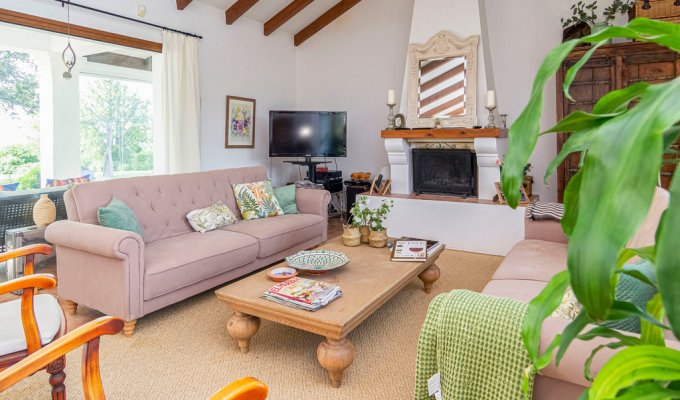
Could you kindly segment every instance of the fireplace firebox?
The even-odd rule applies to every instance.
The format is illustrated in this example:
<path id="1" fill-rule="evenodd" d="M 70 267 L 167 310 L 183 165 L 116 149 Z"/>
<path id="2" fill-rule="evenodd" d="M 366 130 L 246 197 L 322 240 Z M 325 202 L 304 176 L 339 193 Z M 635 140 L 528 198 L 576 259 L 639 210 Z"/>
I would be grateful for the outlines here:
<path id="1" fill-rule="evenodd" d="M 413 176 L 414 192 L 419 195 L 424 193 L 457 195 L 465 197 L 477 196 L 477 158 L 473 151 L 465 149 L 422 149 L 416 148 L 412 150 L 413 162 Z"/>

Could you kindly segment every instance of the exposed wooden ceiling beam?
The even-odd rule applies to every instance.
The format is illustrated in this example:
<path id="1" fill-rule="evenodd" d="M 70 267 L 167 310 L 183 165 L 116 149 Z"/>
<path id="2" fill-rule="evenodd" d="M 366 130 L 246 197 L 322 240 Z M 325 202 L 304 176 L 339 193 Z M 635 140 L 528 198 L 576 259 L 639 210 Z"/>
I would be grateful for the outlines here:
<path id="1" fill-rule="evenodd" d="M 294 43 L 296 47 L 303 43 L 315 34 L 321 30 L 343 14 L 361 1 L 362 0 L 342 0 L 294 36 Z"/>
<path id="2" fill-rule="evenodd" d="M 250 9 L 253 6 L 259 1 L 257 0 L 237 0 L 233 5 L 226 10 L 226 21 L 227 25 L 231 25 Z"/>
<path id="3" fill-rule="evenodd" d="M 194 0 L 176 0 L 176 5 L 178 10 L 183 10 Z"/>
<path id="4" fill-rule="evenodd" d="M 313 0 L 294 0 L 275 15 L 264 24 L 264 35 L 268 36 L 281 26 L 284 24 L 313 2 Z"/>

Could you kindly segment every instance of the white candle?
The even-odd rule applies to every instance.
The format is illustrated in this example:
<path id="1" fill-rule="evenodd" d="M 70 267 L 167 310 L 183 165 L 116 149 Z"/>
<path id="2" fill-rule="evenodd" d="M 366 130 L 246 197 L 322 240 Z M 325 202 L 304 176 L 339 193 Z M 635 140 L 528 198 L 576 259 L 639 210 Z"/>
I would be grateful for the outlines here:
<path id="1" fill-rule="evenodd" d="M 495 90 L 489 90 L 487 94 L 487 107 L 491 108 L 496 106 L 496 94 Z"/>
<path id="2" fill-rule="evenodd" d="M 395 90 L 388 90 L 388 97 L 387 104 L 390 105 L 396 105 L 396 94 Z"/>

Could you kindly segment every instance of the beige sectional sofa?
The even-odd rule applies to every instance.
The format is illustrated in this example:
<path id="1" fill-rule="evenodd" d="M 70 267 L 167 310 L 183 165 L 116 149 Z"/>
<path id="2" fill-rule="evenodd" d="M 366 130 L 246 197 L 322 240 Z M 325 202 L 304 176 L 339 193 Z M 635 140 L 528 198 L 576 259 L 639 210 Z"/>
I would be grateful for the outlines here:
<path id="1" fill-rule="evenodd" d="M 513 298 L 528 302 L 538 295 L 553 275 L 567 268 L 567 238 L 563 235 L 559 222 L 547 221 L 535 221 L 527 220 L 525 235 L 526 239 L 517 244 L 505 258 L 490 281 L 484 289 L 483 293 L 496 296 Z M 585 342 L 577 340 L 569 347 L 558 369 L 554 364 L 549 365 L 535 380 L 534 399 L 541 400 L 564 400 L 577 399 L 590 383 L 584 378 L 584 363 L 596 346 L 608 341 L 596 340 Z M 635 248 L 653 245 L 656 230 L 662 213 L 668 207 L 669 193 L 662 189 L 657 189 L 653 204 L 644 223 L 627 246 Z M 543 352 L 555 335 L 562 331 L 570 321 L 552 317 L 544 323 L 541 338 L 541 347 Z M 593 371 L 597 371 L 613 353 L 607 350 L 602 350 L 593 362 Z M 680 343 L 669 335 L 668 346 L 680 348 Z"/>
<path id="2" fill-rule="evenodd" d="M 74 312 L 77 303 L 126 320 L 125 334 L 132 335 L 137 318 L 242 276 L 286 257 L 298 251 L 316 246 L 327 240 L 327 208 L 331 195 L 324 190 L 297 189 L 296 197 L 299 213 L 248 221 L 241 220 L 232 188 L 233 184 L 267 180 L 265 167 L 250 167 L 183 174 L 120 179 L 78 185 L 64 194 L 68 220 L 56 222 L 48 227 L 45 237 L 58 248 L 57 264 L 58 294 L 69 301 L 67 308 Z M 208 206 L 220 200 L 240 217 L 237 224 L 206 233 L 196 233 L 186 221 L 188 211 Z M 104 206 L 115 196 L 125 202 L 135 213 L 143 229 L 144 237 L 131 232 L 98 226 L 97 209 Z"/>

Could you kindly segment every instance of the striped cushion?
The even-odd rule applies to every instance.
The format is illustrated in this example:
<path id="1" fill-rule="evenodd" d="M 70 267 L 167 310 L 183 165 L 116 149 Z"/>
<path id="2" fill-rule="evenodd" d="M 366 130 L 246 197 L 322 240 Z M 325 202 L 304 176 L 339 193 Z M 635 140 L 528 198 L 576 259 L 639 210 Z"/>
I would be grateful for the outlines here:
<path id="1" fill-rule="evenodd" d="M 564 212 L 564 205 L 560 203 L 543 203 L 537 202 L 529 205 L 526 209 L 526 218 L 534 220 L 552 220 L 559 221 L 563 218 Z"/>
<path id="2" fill-rule="evenodd" d="M 19 183 L 17 182 L 18 183 L 14 183 L 4 184 L 0 185 L 0 191 L 16 191 L 18 187 Z"/>

